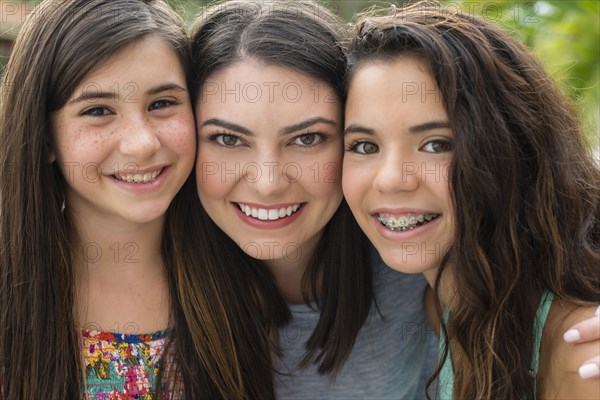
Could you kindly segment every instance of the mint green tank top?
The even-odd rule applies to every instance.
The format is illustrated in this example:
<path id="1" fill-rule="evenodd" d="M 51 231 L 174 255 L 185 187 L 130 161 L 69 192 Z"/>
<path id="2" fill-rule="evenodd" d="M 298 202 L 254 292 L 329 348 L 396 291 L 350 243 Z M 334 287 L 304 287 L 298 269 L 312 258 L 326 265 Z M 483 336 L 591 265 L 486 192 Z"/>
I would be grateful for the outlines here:
<path id="1" fill-rule="evenodd" d="M 539 353 L 544 326 L 554 297 L 553 292 L 545 291 L 538 307 L 534 323 L 534 339 L 530 367 L 530 375 L 536 377 L 539 367 Z M 448 355 L 440 371 L 438 379 L 438 394 L 437 398 L 441 400 L 452 400 L 454 377 L 453 367 L 451 361 L 450 349 Z M 442 332 L 440 333 L 439 350 L 439 358 L 442 355 L 446 340 Z M 449 316 L 449 310 L 445 309 L 444 318 L 447 323 Z M 534 384 L 534 398 L 536 398 L 536 387 Z"/>

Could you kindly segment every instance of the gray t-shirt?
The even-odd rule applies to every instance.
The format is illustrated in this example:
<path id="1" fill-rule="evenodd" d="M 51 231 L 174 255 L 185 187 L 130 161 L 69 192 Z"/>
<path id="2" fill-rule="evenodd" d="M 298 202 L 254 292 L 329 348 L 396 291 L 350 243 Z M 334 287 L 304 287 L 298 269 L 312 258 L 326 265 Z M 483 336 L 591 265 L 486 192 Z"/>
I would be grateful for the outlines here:
<path id="1" fill-rule="evenodd" d="M 351 353 L 334 381 L 327 376 L 319 375 L 314 365 L 299 370 L 297 366 L 305 351 L 304 345 L 317 323 L 320 314 L 306 305 L 290 305 L 292 316 L 290 323 L 279 331 L 280 344 L 284 356 L 277 362 L 276 369 L 290 375 L 276 374 L 277 398 L 283 400 L 350 399 L 373 400 L 409 400 L 425 398 L 426 381 L 433 373 L 437 359 L 437 340 L 426 318 L 423 306 L 423 294 L 427 283 L 421 274 L 408 275 L 393 270 L 385 265 L 378 256 L 373 256 L 373 265 L 375 296 L 381 315 L 373 305 L 367 320 L 361 329 Z"/>

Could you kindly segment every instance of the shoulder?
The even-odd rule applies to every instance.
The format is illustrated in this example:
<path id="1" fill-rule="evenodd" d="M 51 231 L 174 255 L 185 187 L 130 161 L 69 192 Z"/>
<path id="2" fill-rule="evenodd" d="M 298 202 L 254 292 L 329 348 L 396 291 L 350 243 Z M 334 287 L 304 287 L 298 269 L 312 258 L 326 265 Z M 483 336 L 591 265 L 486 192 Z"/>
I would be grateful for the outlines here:
<path id="1" fill-rule="evenodd" d="M 580 344 L 568 343 L 563 339 L 563 334 L 573 325 L 594 315 L 597 306 L 582 306 L 569 303 L 559 299 L 555 299 L 547 319 L 542 340 L 542 346 L 540 352 L 540 366 L 538 382 L 541 398 L 569 398 L 586 399 L 591 398 L 596 399 L 600 398 L 600 386 L 597 379 L 585 380 L 579 376 L 578 369 L 584 362 L 597 355 L 599 350 L 597 341 L 593 342 Z"/>

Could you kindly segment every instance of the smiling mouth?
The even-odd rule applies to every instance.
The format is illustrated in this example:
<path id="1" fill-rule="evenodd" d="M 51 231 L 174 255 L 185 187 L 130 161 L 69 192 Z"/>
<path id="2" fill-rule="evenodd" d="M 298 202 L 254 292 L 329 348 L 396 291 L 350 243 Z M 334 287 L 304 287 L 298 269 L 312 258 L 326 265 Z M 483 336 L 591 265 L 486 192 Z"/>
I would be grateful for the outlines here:
<path id="1" fill-rule="evenodd" d="M 235 203 L 241 211 L 249 217 L 264 221 L 274 221 L 283 218 L 289 217 L 300 209 L 302 205 L 302 203 L 295 204 L 287 207 L 267 209 L 263 208 L 256 208 L 245 205 L 241 203 Z"/>
<path id="2" fill-rule="evenodd" d="M 382 214 L 376 214 L 377 220 L 386 228 L 393 231 L 408 231 L 427 224 L 436 219 L 441 215 L 433 213 L 429 214 L 420 214 L 396 216 L 380 213 Z"/>
<path id="3" fill-rule="evenodd" d="M 124 182 L 130 183 L 134 183 L 145 184 L 150 183 L 156 180 L 164 171 L 164 167 L 155 171 L 142 174 L 116 174 L 112 176 L 117 179 Z"/>

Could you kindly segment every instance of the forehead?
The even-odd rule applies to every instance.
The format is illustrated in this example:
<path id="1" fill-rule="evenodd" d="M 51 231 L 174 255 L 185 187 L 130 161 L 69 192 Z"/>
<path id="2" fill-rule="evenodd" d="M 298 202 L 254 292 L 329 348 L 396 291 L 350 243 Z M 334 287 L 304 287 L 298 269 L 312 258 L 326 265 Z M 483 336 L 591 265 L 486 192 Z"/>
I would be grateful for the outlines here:
<path id="1" fill-rule="evenodd" d="M 287 67 L 268 64 L 252 59 L 247 59 L 231 65 L 220 70 L 209 76 L 203 84 L 196 100 L 196 111 L 201 118 L 212 117 L 244 118 L 243 122 L 248 123 L 251 119 L 269 120 L 276 124 L 280 122 L 312 116 L 325 115 L 332 119 L 341 119 L 341 105 L 334 90 L 328 83 Z"/>
<path id="2" fill-rule="evenodd" d="M 104 59 L 97 66 L 87 73 L 74 92 L 97 86 L 103 86 L 118 85 L 122 87 L 128 84 L 133 85 L 147 84 L 152 85 L 156 84 L 156 77 L 164 78 L 174 76 L 180 78 L 183 73 L 183 68 L 178 55 L 173 48 L 162 39 L 157 36 L 145 36 L 126 45 Z"/>
<path id="3" fill-rule="evenodd" d="M 441 117 L 446 115 L 443 98 L 439 89 L 425 61 L 417 56 L 405 56 L 387 60 L 379 60 L 367 62 L 356 71 L 350 82 L 348 97 L 346 105 L 346 118 L 348 122 L 358 119 L 370 121 L 377 120 L 381 123 L 390 122 L 403 125 L 425 118 Z"/>

